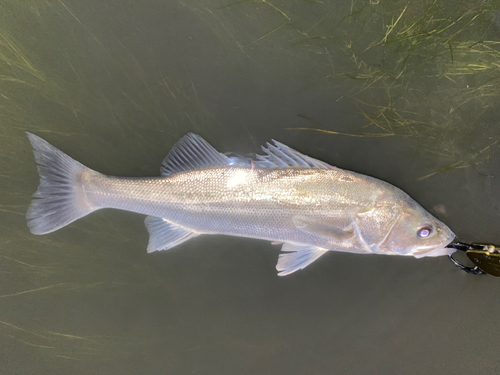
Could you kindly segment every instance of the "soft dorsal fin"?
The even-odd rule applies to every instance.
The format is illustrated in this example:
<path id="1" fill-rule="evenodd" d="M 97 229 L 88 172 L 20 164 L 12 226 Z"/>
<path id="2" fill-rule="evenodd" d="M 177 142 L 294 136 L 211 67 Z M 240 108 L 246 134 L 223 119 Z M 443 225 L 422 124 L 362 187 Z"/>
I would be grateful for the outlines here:
<path id="1" fill-rule="evenodd" d="M 168 176 L 174 173 L 192 170 L 211 168 L 224 165 L 229 165 L 230 162 L 227 156 L 219 152 L 200 136 L 192 133 L 189 133 L 177 141 L 163 161 L 161 169 L 161 175 Z"/>
<path id="2" fill-rule="evenodd" d="M 266 155 L 256 155 L 256 160 L 241 158 L 231 158 L 219 152 L 200 136 L 192 133 L 189 133 L 177 142 L 163 161 L 161 169 L 161 175 L 168 176 L 173 173 L 224 166 L 234 166 L 252 168 L 264 168 L 268 169 L 293 167 L 292 168 L 336 169 L 335 167 L 316 159 L 303 154 L 279 142 L 272 140 L 273 144 L 266 143 L 267 147 L 261 146 Z"/>
<path id="3" fill-rule="evenodd" d="M 256 155 L 257 160 L 255 163 L 256 166 L 266 168 L 283 168 L 287 167 L 302 168 L 329 169 L 335 169 L 335 167 L 329 165 L 329 164 L 303 154 L 275 140 L 271 141 L 275 144 L 266 143 L 267 148 L 262 145 L 262 149 L 267 155 Z"/>

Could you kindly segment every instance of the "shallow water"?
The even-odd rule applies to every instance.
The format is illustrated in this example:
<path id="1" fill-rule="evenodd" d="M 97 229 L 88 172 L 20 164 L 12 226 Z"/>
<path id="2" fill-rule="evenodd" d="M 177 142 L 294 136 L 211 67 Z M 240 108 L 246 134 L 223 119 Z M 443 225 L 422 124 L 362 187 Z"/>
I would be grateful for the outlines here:
<path id="1" fill-rule="evenodd" d="M 265 241 L 217 236 L 200 236 L 170 251 L 146 254 L 147 234 L 141 215 L 110 210 L 97 212 L 47 236 L 30 235 L 23 215 L 39 182 L 25 130 L 36 133 L 89 167 L 104 173 L 127 176 L 158 176 L 161 161 L 173 144 L 188 131 L 200 134 L 220 151 L 251 155 L 272 138 L 336 166 L 381 178 L 405 190 L 465 241 L 500 243 L 500 169 L 498 103 L 500 92 L 498 2 L 447 3 L 439 6 L 423 3 L 360 1 L 326 2 L 304 1 L 278 2 L 170 1 L 126 2 L 122 1 L 25 1 L 7 1 L 0 5 L 0 130 L 1 134 L 0 253 L 0 373 L 11 374 L 255 374 L 351 374 L 494 373 L 499 367 L 496 344 L 500 325 L 497 320 L 499 280 L 490 276 L 478 277 L 459 272 L 446 258 L 422 259 L 330 253 L 300 272 L 280 279 L 275 270 L 279 248 Z"/>

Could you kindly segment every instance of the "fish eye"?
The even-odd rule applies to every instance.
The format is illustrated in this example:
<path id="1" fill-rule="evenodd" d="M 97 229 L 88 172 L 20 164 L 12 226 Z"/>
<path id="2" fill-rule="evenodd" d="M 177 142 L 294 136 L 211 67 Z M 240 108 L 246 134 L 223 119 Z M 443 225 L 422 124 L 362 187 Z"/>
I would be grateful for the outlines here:
<path id="1" fill-rule="evenodd" d="M 433 228 L 429 226 L 426 226 L 419 229 L 418 229 L 417 233 L 417 237 L 422 238 L 426 238 L 430 236 L 433 232 Z"/>

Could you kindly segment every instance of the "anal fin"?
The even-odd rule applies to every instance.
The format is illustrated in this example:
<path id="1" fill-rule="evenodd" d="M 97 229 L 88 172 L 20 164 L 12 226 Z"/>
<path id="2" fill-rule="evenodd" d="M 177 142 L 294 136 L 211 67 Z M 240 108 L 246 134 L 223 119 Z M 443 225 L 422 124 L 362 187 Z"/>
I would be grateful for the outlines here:
<path id="1" fill-rule="evenodd" d="M 148 253 L 161 250 L 166 250 L 174 247 L 198 235 L 198 234 L 178 225 L 169 222 L 162 218 L 150 216 L 147 216 L 145 220 L 146 227 L 150 235 L 149 242 L 147 249 Z"/>
<path id="2" fill-rule="evenodd" d="M 306 267 L 313 262 L 326 253 L 328 250 L 310 245 L 285 243 L 282 248 L 282 252 L 279 256 L 278 262 L 275 268 L 279 271 L 278 276 L 284 276 Z"/>

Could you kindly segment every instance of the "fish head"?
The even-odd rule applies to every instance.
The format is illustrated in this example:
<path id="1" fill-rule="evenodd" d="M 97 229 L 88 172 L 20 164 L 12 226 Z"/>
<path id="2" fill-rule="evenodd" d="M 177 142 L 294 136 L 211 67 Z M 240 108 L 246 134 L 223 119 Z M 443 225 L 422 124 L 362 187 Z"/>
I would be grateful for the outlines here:
<path id="1" fill-rule="evenodd" d="M 411 255 L 417 258 L 441 256 L 453 253 L 456 249 L 445 248 L 455 237 L 454 233 L 443 223 L 434 217 L 409 197 L 408 199 L 400 200 L 397 205 L 382 205 L 357 215 L 357 225 L 359 229 L 360 238 L 375 252 L 389 254 Z"/>

